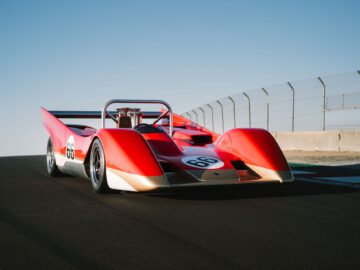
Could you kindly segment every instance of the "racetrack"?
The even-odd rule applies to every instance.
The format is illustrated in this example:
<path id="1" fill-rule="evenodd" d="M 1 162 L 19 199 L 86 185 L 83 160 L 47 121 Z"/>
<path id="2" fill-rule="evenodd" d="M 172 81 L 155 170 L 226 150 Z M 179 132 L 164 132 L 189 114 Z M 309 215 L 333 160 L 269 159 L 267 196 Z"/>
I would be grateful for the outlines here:
<path id="1" fill-rule="evenodd" d="M 158 194 L 133 194 L 129 193 L 95 194 L 87 180 L 73 177 L 50 178 L 46 173 L 44 156 L 0 157 L 0 269 L 170 269 L 360 269 L 360 189 L 350 187 L 298 180 L 293 183 L 284 185 L 256 185 L 190 189 Z M 348 174 L 347 168 L 338 169 L 333 172 Z M 326 173 L 332 169 L 321 168 Z M 298 178 L 304 179 L 306 174 Z"/>

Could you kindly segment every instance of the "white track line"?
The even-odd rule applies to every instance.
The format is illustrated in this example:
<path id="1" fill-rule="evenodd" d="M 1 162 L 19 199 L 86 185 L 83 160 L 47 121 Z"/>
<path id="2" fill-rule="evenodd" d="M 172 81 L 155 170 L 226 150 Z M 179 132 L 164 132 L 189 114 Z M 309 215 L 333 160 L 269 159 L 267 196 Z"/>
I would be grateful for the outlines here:
<path id="1" fill-rule="evenodd" d="M 314 172 L 307 171 L 297 170 L 292 170 L 292 172 L 294 175 L 301 174 L 314 174 Z"/>
<path id="2" fill-rule="evenodd" d="M 315 179 L 327 181 L 339 182 L 353 184 L 360 184 L 360 176 L 350 176 L 348 177 L 317 177 L 313 179 Z"/>
<path id="3" fill-rule="evenodd" d="M 353 188 L 360 189 L 360 184 L 356 183 L 343 182 L 337 181 L 332 181 L 316 178 L 312 178 L 306 179 L 308 178 L 301 178 L 297 177 L 296 176 L 295 181 L 299 181 L 311 183 L 325 184 L 332 185 L 349 187 Z"/>

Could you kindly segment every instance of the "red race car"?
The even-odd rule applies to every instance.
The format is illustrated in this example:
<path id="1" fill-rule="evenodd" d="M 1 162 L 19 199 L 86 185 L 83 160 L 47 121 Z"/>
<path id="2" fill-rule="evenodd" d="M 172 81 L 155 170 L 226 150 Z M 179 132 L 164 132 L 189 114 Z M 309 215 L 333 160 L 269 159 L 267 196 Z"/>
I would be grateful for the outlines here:
<path id="1" fill-rule="evenodd" d="M 47 171 L 52 176 L 66 174 L 90 178 L 93 187 L 96 192 L 105 192 L 110 189 L 129 191 L 147 191 L 164 188 L 201 186 L 208 185 L 228 185 L 248 183 L 283 182 L 293 182 L 293 176 L 286 160 L 276 141 L 268 131 L 261 129 L 236 128 L 219 135 L 174 113 L 168 103 L 160 100 L 125 100 L 119 99 L 107 102 L 101 111 L 51 111 L 41 108 L 43 123 L 50 135 L 47 145 Z M 98 129 L 84 125 L 63 124 L 59 118 L 84 118 L 89 119 L 96 118 L 101 119 L 102 128 Z M 121 107 L 110 111 L 109 106 L 116 104 L 158 104 L 167 108 L 157 111 L 143 111 L 138 108 Z M 116 124 L 111 128 L 104 127 L 108 119 L 112 119 Z"/>

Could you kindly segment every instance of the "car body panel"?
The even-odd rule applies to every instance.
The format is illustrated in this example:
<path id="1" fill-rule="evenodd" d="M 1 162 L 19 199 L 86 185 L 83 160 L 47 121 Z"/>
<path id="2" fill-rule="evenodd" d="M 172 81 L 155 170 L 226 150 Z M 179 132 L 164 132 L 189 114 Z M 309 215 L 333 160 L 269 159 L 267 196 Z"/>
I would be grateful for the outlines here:
<path id="1" fill-rule="evenodd" d="M 131 191 L 147 191 L 164 188 L 215 185 L 228 185 L 248 183 L 283 182 L 290 182 L 294 180 L 287 162 L 283 154 L 272 135 L 268 131 L 261 129 L 246 129 L 238 128 L 230 130 L 221 135 L 215 133 L 177 114 L 173 114 L 173 136 L 168 135 L 169 125 L 165 122 L 155 125 L 160 131 L 143 133 L 131 128 L 101 128 L 97 130 L 91 127 L 76 125 L 66 125 L 51 112 L 41 107 L 41 112 L 44 126 L 48 131 L 53 142 L 56 164 L 61 172 L 89 178 L 89 155 L 94 139 L 99 139 L 104 149 L 107 181 L 110 188 Z"/>

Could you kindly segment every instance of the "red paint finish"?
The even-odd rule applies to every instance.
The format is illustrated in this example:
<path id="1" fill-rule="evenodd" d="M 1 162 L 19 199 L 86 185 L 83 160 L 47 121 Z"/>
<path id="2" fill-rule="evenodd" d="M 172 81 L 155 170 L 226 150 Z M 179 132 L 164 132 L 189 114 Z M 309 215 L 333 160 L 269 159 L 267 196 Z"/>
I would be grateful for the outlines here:
<path id="1" fill-rule="evenodd" d="M 74 144 L 75 148 L 74 150 L 75 154 L 75 158 L 79 160 L 84 160 L 88 152 L 95 133 L 91 136 L 82 136 L 76 133 L 45 109 L 41 107 L 41 113 L 43 117 L 43 123 L 49 133 L 51 138 L 52 138 L 53 142 L 54 151 L 63 155 L 66 155 L 66 145 L 68 140 L 70 136 L 74 136 Z"/>
<path id="2" fill-rule="evenodd" d="M 146 134 L 141 134 L 151 147 L 154 152 L 155 153 L 159 155 L 174 156 L 183 154 L 179 148 L 167 133 L 148 133 Z"/>
<path id="3" fill-rule="evenodd" d="M 182 126 L 186 127 L 187 130 L 195 130 L 203 132 L 209 134 L 213 137 L 213 141 L 217 141 L 216 140 L 220 135 L 205 128 L 195 123 L 190 120 L 183 117 L 177 114 L 173 113 L 173 123 L 174 127 L 178 126 Z"/>
<path id="4" fill-rule="evenodd" d="M 41 111 L 43 122 L 43 124 L 48 131 L 53 142 L 53 148 L 55 152 L 61 152 L 61 147 L 65 146 L 64 145 L 65 133 L 65 128 L 64 130 L 65 125 L 59 120 L 45 109 L 41 107 Z"/>
<path id="5" fill-rule="evenodd" d="M 155 176 L 164 175 L 151 149 L 143 137 L 137 131 L 130 129 L 101 129 L 88 136 L 81 136 L 69 128 L 45 109 L 41 108 L 44 125 L 49 132 L 54 144 L 54 151 L 66 156 L 66 143 L 70 136 L 74 136 L 75 158 L 80 160 L 84 160 L 90 150 L 91 144 L 95 137 L 99 138 L 104 148 L 106 155 L 106 165 L 111 168 L 134 174 L 146 176 Z M 161 139 L 169 141 L 172 139 L 168 136 Z M 173 142 L 173 148 L 177 146 Z"/>
<path id="6" fill-rule="evenodd" d="M 246 163 L 257 166 L 274 170 L 290 170 L 287 162 L 281 150 L 275 140 L 267 130 L 251 128 L 253 129 L 233 129 L 227 132 L 219 138 L 215 145 L 218 149 L 229 153 L 238 157 Z"/>
<path id="7" fill-rule="evenodd" d="M 273 170 L 290 170 L 286 160 L 275 140 L 270 133 L 262 129 L 232 129 L 221 136 L 174 113 L 174 133 L 172 138 L 166 133 L 153 133 L 141 134 L 132 129 L 113 128 L 96 130 L 92 128 L 72 129 L 67 126 L 45 109 L 41 108 L 43 122 L 53 141 L 55 152 L 65 155 L 67 141 L 73 135 L 75 150 L 75 159 L 85 160 L 91 148 L 91 144 L 95 138 L 99 138 L 104 148 L 106 162 L 106 166 L 128 173 L 145 176 L 159 176 L 164 174 L 158 162 L 166 162 L 170 163 L 180 170 L 201 170 L 201 168 L 194 168 L 182 162 L 182 158 L 189 156 L 201 156 L 217 158 L 223 161 L 224 165 L 221 169 L 235 169 L 231 162 L 239 159 L 248 164 Z M 195 136 L 211 136 L 214 143 L 195 143 Z M 168 131 L 168 126 L 163 123 L 162 128 Z"/>
<path id="8" fill-rule="evenodd" d="M 106 155 L 106 165 L 111 168 L 134 174 L 146 176 L 155 176 L 164 175 L 153 153 L 143 137 L 137 131 L 130 129 L 100 129 L 97 133 L 97 135 L 101 141 Z"/>
<path id="9" fill-rule="evenodd" d="M 173 139 L 190 140 L 195 136 L 210 136 L 213 135 L 208 132 L 205 132 L 197 130 L 191 130 L 179 128 L 174 128 L 173 137 Z"/>

